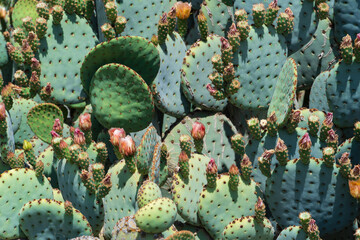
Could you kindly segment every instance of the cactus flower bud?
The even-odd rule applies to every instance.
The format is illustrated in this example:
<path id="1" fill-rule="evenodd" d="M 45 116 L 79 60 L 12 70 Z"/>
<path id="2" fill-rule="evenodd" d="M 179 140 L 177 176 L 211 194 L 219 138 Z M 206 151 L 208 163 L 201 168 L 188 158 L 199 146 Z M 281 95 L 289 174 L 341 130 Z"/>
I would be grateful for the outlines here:
<path id="1" fill-rule="evenodd" d="M 83 132 L 81 132 L 79 128 L 76 128 L 74 132 L 74 143 L 77 144 L 81 146 L 85 144 L 85 137 Z"/>
<path id="2" fill-rule="evenodd" d="M 207 20 L 202 10 L 200 10 L 198 17 L 198 22 L 200 33 L 201 39 L 204 41 L 206 41 L 208 34 L 208 29 Z"/>
<path id="3" fill-rule="evenodd" d="M 179 161 L 178 161 L 180 173 L 182 177 L 187 178 L 188 178 L 189 174 L 189 158 L 185 151 L 181 151 L 179 157 Z"/>
<path id="4" fill-rule="evenodd" d="M 353 49 L 351 36 L 348 34 L 342 38 L 342 43 L 341 41 L 340 48 L 341 56 L 343 60 L 346 64 L 351 64 L 353 55 Z"/>
<path id="5" fill-rule="evenodd" d="M 44 163 L 40 160 L 36 162 L 35 166 L 36 176 L 38 177 L 42 176 L 44 169 Z"/>
<path id="6" fill-rule="evenodd" d="M 167 15 L 168 21 L 168 32 L 169 34 L 173 33 L 174 29 L 175 31 L 176 23 L 176 8 L 174 7 L 172 7 L 168 13 Z"/>
<path id="7" fill-rule="evenodd" d="M 326 117 L 323 122 L 320 131 L 320 140 L 325 142 L 328 136 L 329 129 L 330 130 L 333 126 L 333 113 L 329 112 L 330 113 L 327 113 Z"/>
<path id="8" fill-rule="evenodd" d="M 23 150 L 27 151 L 33 149 L 33 147 L 31 143 L 29 141 L 25 140 L 24 139 L 23 146 Z"/>
<path id="9" fill-rule="evenodd" d="M 254 24 L 256 27 L 260 27 L 264 24 L 266 11 L 264 5 L 261 3 L 257 4 L 254 4 L 252 9 L 253 13 L 253 16 Z"/>
<path id="10" fill-rule="evenodd" d="M 6 119 L 6 110 L 5 105 L 2 101 L 0 104 L 0 120 L 2 121 Z"/>
<path id="11" fill-rule="evenodd" d="M 96 192 L 96 187 L 95 182 L 92 177 L 91 173 L 87 172 L 89 171 L 83 170 L 82 171 L 80 175 L 80 177 L 85 186 L 88 190 L 89 192 L 94 193 Z"/>
<path id="12" fill-rule="evenodd" d="M 258 199 L 255 205 L 255 219 L 258 223 L 262 223 L 264 220 L 266 212 L 266 208 L 264 203 L 262 199 L 260 198 L 262 197 L 258 197 Z"/>
<path id="13" fill-rule="evenodd" d="M 227 39 L 223 37 L 220 38 L 221 46 L 222 59 L 223 61 L 225 66 L 232 62 L 233 56 L 233 51 L 232 47 Z"/>
<path id="14" fill-rule="evenodd" d="M 273 155 L 276 152 L 273 150 L 265 150 L 263 154 L 258 158 L 259 168 L 263 175 L 267 177 L 270 177 L 271 175 L 271 167 L 270 169 L 271 163 L 271 159 Z"/>
<path id="15" fill-rule="evenodd" d="M 111 177 L 111 173 L 107 173 L 101 182 L 98 188 L 97 194 L 97 198 L 98 200 L 104 198 L 110 191 L 112 186 Z"/>
<path id="16" fill-rule="evenodd" d="M 7 14 L 7 12 L 5 8 L 6 7 L 0 6 L 0 19 L 5 19 L 5 18 Z"/>
<path id="17" fill-rule="evenodd" d="M 111 128 L 108 132 L 110 136 L 110 141 L 114 147 L 119 147 L 120 139 L 125 137 L 126 135 L 126 133 L 124 129 L 122 128 Z"/>
<path id="18" fill-rule="evenodd" d="M 245 9 L 238 9 L 240 10 L 236 10 L 235 13 L 235 18 L 236 22 L 245 21 L 247 21 L 248 16 L 247 15 L 247 11 L 246 13 Z"/>
<path id="19" fill-rule="evenodd" d="M 242 176 L 243 180 L 248 181 L 249 181 L 251 176 L 252 170 L 252 164 L 249 158 L 245 153 L 243 157 L 243 158 L 240 163 Z"/>
<path id="20" fill-rule="evenodd" d="M 352 171 L 351 172 L 351 178 L 358 178 L 355 180 L 350 180 L 348 181 L 350 193 L 352 197 L 356 199 L 360 199 L 360 183 L 359 172 L 360 170 L 359 165 L 356 165 Z"/>
<path id="21" fill-rule="evenodd" d="M 355 60 L 356 62 L 360 62 L 360 34 L 359 32 L 356 36 L 354 43 L 354 50 Z"/>
<path id="22" fill-rule="evenodd" d="M 181 135 L 180 138 L 179 137 L 181 151 L 187 152 L 186 153 L 188 156 L 189 158 L 191 155 L 191 137 L 188 135 Z"/>
<path id="23" fill-rule="evenodd" d="M 316 226 L 316 221 L 314 219 L 310 219 L 307 230 L 309 237 L 309 239 L 320 240 L 320 236 L 318 235 L 320 234 L 317 224 Z"/>
<path id="24" fill-rule="evenodd" d="M 133 156 L 135 154 L 136 150 L 135 142 L 134 141 L 132 137 L 128 135 L 128 136 L 125 137 L 120 139 L 119 145 L 119 149 L 121 153 L 125 156 Z"/>
<path id="25" fill-rule="evenodd" d="M 298 144 L 299 146 L 299 150 L 300 160 L 305 164 L 309 164 L 310 158 L 311 149 L 312 143 L 308 133 L 305 133 L 300 140 Z"/>
<path id="26" fill-rule="evenodd" d="M 268 122 L 267 126 L 268 134 L 271 136 L 276 136 L 277 134 L 278 126 L 277 119 L 275 111 L 273 111 L 269 116 L 267 119 L 267 124 Z"/>
<path id="27" fill-rule="evenodd" d="M 225 99 L 226 96 L 225 95 L 223 92 L 216 89 L 211 86 L 211 84 L 207 84 L 206 87 L 206 88 L 209 92 L 211 96 L 213 96 L 216 100 L 220 100 Z"/>
<path id="28" fill-rule="evenodd" d="M 53 130 L 50 132 L 52 136 L 52 138 L 56 138 L 61 136 Z"/>
<path id="29" fill-rule="evenodd" d="M 234 164 L 232 164 L 229 170 L 229 186 L 231 190 L 236 191 L 239 183 L 239 171 L 238 167 Z"/>
<path id="30" fill-rule="evenodd" d="M 207 187 L 212 188 L 214 188 L 216 185 L 216 181 L 218 173 L 218 169 L 214 159 L 212 158 L 211 158 L 208 164 L 206 169 Z"/>
<path id="31" fill-rule="evenodd" d="M 289 160 L 288 154 L 288 150 L 286 144 L 285 146 L 285 142 L 281 139 L 279 138 L 276 144 L 275 149 L 275 154 L 277 159 L 282 166 L 286 165 L 288 160 Z"/>
<path id="32" fill-rule="evenodd" d="M 71 202 L 69 201 L 65 201 L 64 206 L 65 210 L 65 214 L 69 216 L 71 216 L 73 212 L 73 207 Z"/>
<path id="33" fill-rule="evenodd" d="M 202 140 L 204 138 L 205 134 L 205 126 L 200 122 L 194 122 L 192 125 L 192 129 L 191 133 L 192 137 L 196 140 Z"/>
<path id="34" fill-rule="evenodd" d="M 89 113 L 85 113 L 81 115 L 80 114 L 79 121 L 79 127 L 82 131 L 86 131 L 91 130 L 92 125 L 91 120 L 91 115 Z"/>
<path id="35" fill-rule="evenodd" d="M 62 134 L 63 127 L 62 126 L 60 119 L 56 118 L 58 119 L 55 119 L 53 126 L 53 130 L 60 135 Z"/>

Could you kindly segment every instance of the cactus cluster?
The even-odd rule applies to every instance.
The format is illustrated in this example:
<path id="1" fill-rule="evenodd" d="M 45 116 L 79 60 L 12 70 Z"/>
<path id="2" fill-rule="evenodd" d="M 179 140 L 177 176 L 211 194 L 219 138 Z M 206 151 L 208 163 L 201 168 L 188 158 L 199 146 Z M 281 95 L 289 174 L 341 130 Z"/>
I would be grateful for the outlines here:
<path id="1" fill-rule="evenodd" d="M 278 240 L 302 239 L 347 240 L 360 239 L 359 217 L 360 173 L 360 36 L 358 0 L 271 1 L 249 0 L 52 0 L 0 1 L 0 212 L 0 239 L 129 239 L 186 240 L 231 239 Z"/>

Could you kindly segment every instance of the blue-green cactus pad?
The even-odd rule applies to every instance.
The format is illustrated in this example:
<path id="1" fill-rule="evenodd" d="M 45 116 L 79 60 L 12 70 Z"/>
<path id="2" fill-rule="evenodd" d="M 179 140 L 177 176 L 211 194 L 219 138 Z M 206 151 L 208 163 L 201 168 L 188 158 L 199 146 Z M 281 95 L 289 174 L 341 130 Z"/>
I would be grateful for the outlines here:
<path id="1" fill-rule="evenodd" d="M 15 152 L 15 141 L 13 131 L 14 133 L 11 121 L 11 117 L 9 113 L 7 111 L 6 113 L 6 122 L 7 126 L 6 135 L 0 135 L 0 154 L 1 158 L 5 158 L 8 156 L 1 156 L 1 152 L 7 153 L 8 151 Z M 10 168 L 6 165 L 5 165 L 3 161 L 0 161 L 0 173 L 4 171 L 9 169 Z"/>
<path id="2" fill-rule="evenodd" d="M 348 180 L 339 173 L 339 169 L 335 164 L 330 168 L 325 165 L 321 159 L 312 158 L 309 164 L 305 165 L 297 159 L 289 161 L 286 166 L 277 166 L 274 170 L 270 178 L 267 180 L 265 193 L 267 202 L 272 214 L 280 226 L 284 227 L 297 224 L 299 212 L 309 211 L 315 220 L 322 234 L 330 234 L 341 230 L 353 222 L 358 213 L 358 205 L 356 199 L 352 198 L 349 192 Z"/>
<path id="3" fill-rule="evenodd" d="M 250 109 L 262 109 L 266 111 L 272 98 L 279 75 L 286 60 L 287 53 L 287 49 L 284 36 L 277 34 L 275 28 L 271 26 L 269 27 L 265 26 L 261 28 L 256 28 L 252 27 L 247 40 L 241 42 L 238 52 L 235 54 L 235 58 L 233 62 L 236 66 L 236 76 L 240 82 L 240 88 L 238 92 L 230 96 L 230 102 L 239 108 Z"/>
<path id="4" fill-rule="evenodd" d="M 119 64 L 106 64 L 99 68 L 96 72 L 91 82 L 90 91 L 90 100 L 93 107 L 93 113 L 98 121 L 106 128 L 117 127 L 124 128 L 126 132 L 132 132 L 144 129 L 151 121 L 154 110 L 152 95 L 148 86 L 138 73 L 126 66 Z"/>
<path id="5" fill-rule="evenodd" d="M 9 59 L 7 50 L 6 45 L 6 41 L 2 33 L 0 33 L 0 67 L 5 67 L 3 66 L 7 64 Z"/>
<path id="6" fill-rule="evenodd" d="M 185 55 L 187 49 L 184 42 L 178 33 L 171 34 L 173 35 L 168 35 L 165 44 L 159 45 L 157 48 L 159 52 L 161 61 L 159 71 L 152 85 L 152 89 L 155 105 L 164 113 L 177 117 L 182 117 L 190 111 L 190 104 L 181 91 L 181 85 L 180 70 L 182 67 L 183 62 L 182 61 Z"/>
<path id="7" fill-rule="evenodd" d="M 327 77 L 326 90 L 326 94 L 328 101 L 329 106 L 334 116 L 333 123 L 339 127 L 352 127 L 356 121 L 360 121 L 360 80 L 359 76 L 360 72 L 360 63 L 353 62 L 350 66 L 344 62 L 338 62 L 330 71 L 328 79 Z"/>
<path id="8" fill-rule="evenodd" d="M 161 0 L 135 0 L 137 1 L 129 0 L 122 0 L 120 1 L 115 1 L 118 12 L 118 15 L 125 17 L 127 21 L 126 26 L 124 30 L 120 35 L 127 36 L 140 36 L 150 40 L 153 35 L 157 35 L 157 31 L 159 19 L 162 15 L 164 13 L 169 11 L 176 1 L 174 0 L 169 0 L 165 1 Z M 99 20 L 98 18 L 98 25 L 100 26 L 107 22 L 106 18 L 103 17 Z M 97 10 L 103 10 L 98 14 L 101 16 L 105 15 L 103 8 Z"/>
<path id="9" fill-rule="evenodd" d="M 57 168 L 57 159 L 54 155 L 54 152 L 52 146 L 47 147 L 42 153 L 40 153 L 37 159 L 37 161 L 41 160 L 44 164 L 44 170 L 43 174 L 47 177 L 50 177 L 51 180 L 50 181 L 52 186 L 57 188 L 59 187 L 57 177 L 56 166 Z"/>
<path id="10" fill-rule="evenodd" d="M 299 226 L 289 226 L 282 230 L 276 240 L 309 240 L 305 231 Z"/>
<path id="11" fill-rule="evenodd" d="M 63 198 L 60 190 L 56 188 L 53 188 L 53 190 L 54 200 L 62 202 L 65 202 Z"/>
<path id="12" fill-rule="evenodd" d="M 163 115 L 162 130 L 162 137 L 165 137 L 168 130 L 169 131 L 173 126 L 174 128 L 175 124 L 178 120 L 178 119 L 167 114 L 165 114 Z"/>
<path id="13" fill-rule="evenodd" d="M 111 234 L 114 227 L 117 221 L 125 216 L 129 216 L 135 214 L 136 210 L 136 201 L 137 191 L 140 186 L 139 185 L 142 179 L 141 175 L 137 171 L 133 174 L 131 174 L 125 163 L 125 161 L 123 160 L 114 165 L 109 169 L 108 173 L 111 173 L 111 177 L 112 187 L 108 195 L 104 199 L 103 197 L 105 215 L 104 224 L 104 236 L 107 238 L 111 238 Z"/>
<path id="14" fill-rule="evenodd" d="M 65 213 L 65 207 L 64 202 L 61 202 L 49 199 L 36 199 L 25 204 L 19 213 L 20 217 L 20 227 L 29 240 L 44 239 L 67 239 L 79 236 L 88 235 L 92 235 L 91 227 L 87 220 L 80 211 L 73 208 L 70 216 Z"/>
<path id="15" fill-rule="evenodd" d="M 303 1 L 285 0 L 277 2 L 279 7 L 280 7 L 279 12 L 284 12 L 287 7 L 290 7 L 294 15 L 294 31 L 286 37 L 290 52 L 292 53 L 297 51 L 309 41 L 316 30 L 318 23 L 318 19 L 314 10 L 315 5 L 313 1 Z M 271 1 L 255 0 L 246 1 L 242 0 L 235 0 L 234 7 L 236 10 L 244 8 L 248 14 L 249 20 L 252 24 L 252 8 L 254 4 L 264 3 L 266 9 Z M 276 19 L 274 23 L 276 26 Z"/>
<path id="16" fill-rule="evenodd" d="M 5 172 L 0 175 L 0 193 L 1 191 L 0 204 L 2 207 L 0 211 L 0 222 L 2 223 L 0 226 L 0 239 L 13 239 L 26 237 L 20 228 L 19 223 L 20 218 L 18 214 L 25 203 L 34 199 L 45 198 L 53 199 L 52 187 L 44 175 L 37 177 L 34 170 L 22 168 L 16 168 Z"/>
<path id="17" fill-rule="evenodd" d="M 150 171 L 151 164 L 153 160 L 153 158 L 155 147 L 161 140 L 160 136 L 157 133 L 156 129 L 152 126 L 151 127 L 147 129 L 147 130 L 143 136 L 140 144 L 137 148 L 137 167 L 140 172 L 145 175 L 149 173 Z"/>
<path id="18" fill-rule="evenodd" d="M 191 48 L 187 51 L 186 56 L 183 61 L 183 65 L 181 71 L 181 80 L 182 89 L 186 97 L 190 102 L 196 106 L 206 110 L 222 111 L 226 107 L 227 103 L 226 99 L 219 101 L 212 97 L 209 92 L 206 88 L 206 85 L 211 83 L 210 79 L 208 79 L 209 74 L 213 73 L 213 68 L 212 64 L 211 59 L 215 54 L 221 54 L 220 46 L 221 47 L 220 37 L 215 35 L 209 35 L 206 42 L 200 40 L 193 44 Z"/>
<path id="19" fill-rule="evenodd" d="M 301 115 L 302 120 L 298 123 L 298 128 L 306 128 L 309 130 L 308 120 L 309 116 L 314 115 L 315 115 L 320 118 L 319 119 L 320 124 L 325 120 L 326 116 L 325 112 L 321 111 L 320 111 L 317 109 L 312 108 L 310 109 L 306 108 L 302 108 L 300 109 Z M 320 127 L 319 130 L 318 135 L 320 132 Z"/>
<path id="20" fill-rule="evenodd" d="M 358 0 L 353 1 L 341 0 L 337 0 L 334 4 L 334 17 L 334 21 L 335 37 L 338 42 L 341 42 L 342 38 L 348 33 L 354 40 L 356 36 L 360 31 L 360 20 L 358 17 L 360 13 L 359 4 Z"/>
<path id="21" fill-rule="evenodd" d="M 102 66 L 109 63 L 119 63 L 129 67 L 139 74 L 149 86 L 157 75 L 160 65 L 160 60 L 159 53 L 155 46 L 144 38 L 134 36 L 136 37 L 121 37 L 99 44 L 89 52 L 85 58 L 81 67 L 81 78 L 85 91 L 89 92 L 91 80 L 98 69 Z"/>
<path id="22" fill-rule="evenodd" d="M 201 223 L 198 214 L 198 206 L 200 199 L 200 195 L 203 189 L 203 186 L 207 184 L 206 175 L 206 168 L 211 158 L 202 155 L 196 154 L 192 154 L 189 160 L 189 177 L 185 178 L 179 173 L 173 174 L 172 187 L 172 193 L 173 199 L 177 206 L 178 212 L 185 221 L 190 224 L 195 225 L 201 225 Z"/>
<path id="23" fill-rule="evenodd" d="M 233 13 L 234 11 L 233 7 L 230 7 L 218 0 L 204 0 L 201 9 L 205 16 L 207 20 L 208 30 L 210 34 L 216 34 L 223 37 L 227 36 L 227 33 L 233 21 L 234 15 Z"/>
<path id="24" fill-rule="evenodd" d="M 309 99 L 309 107 L 312 108 L 316 108 L 316 109 L 329 112 L 330 110 L 326 94 L 326 83 L 327 79 L 329 76 L 329 71 L 325 71 L 325 72 L 320 73 L 316 78 L 311 88 Z"/>
<path id="25" fill-rule="evenodd" d="M 240 157 L 235 153 L 231 147 L 231 137 L 237 132 L 234 126 L 226 116 L 220 113 L 212 114 L 208 114 L 201 112 L 189 115 L 186 117 L 171 130 L 164 141 L 167 147 L 169 153 L 168 166 L 171 173 L 177 167 L 179 155 L 181 151 L 179 139 L 182 134 L 191 136 L 192 125 L 196 120 L 204 124 L 206 132 L 204 139 L 204 145 L 202 153 L 206 156 L 214 159 L 217 165 L 219 172 L 225 172 L 229 170 L 231 165 Z M 194 145 L 191 146 L 194 152 Z"/>
<path id="26" fill-rule="evenodd" d="M 10 113 L 14 131 L 15 142 L 18 146 L 22 146 L 24 140 L 25 140 L 29 141 L 35 134 L 30 128 L 28 124 L 27 123 L 27 115 L 30 109 L 35 106 L 37 105 L 37 103 L 31 99 L 30 99 L 19 98 L 14 100 L 13 107 L 10 109 L 9 113 Z"/>
<path id="27" fill-rule="evenodd" d="M 229 181 L 229 174 L 223 174 L 218 176 L 215 189 L 208 189 L 204 187 L 200 198 L 198 214 L 203 226 L 214 239 L 223 239 L 223 232 L 225 227 L 232 221 L 237 218 L 254 215 L 255 213 L 255 204 L 260 193 L 256 183 L 252 180 L 248 182 L 243 181 L 241 177 L 239 177 L 239 184 L 236 191 L 231 190 L 228 183 Z"/>
<path id="28" fill-rule="evenodd" d="M 98 42 L 96 35 L 86 19 L 80 17 L 75 14 L 69 15 L 65 13 L 60 25 L 54 25 L 51 16 L 47 23 L 48 30 L 45 37 L 40 40 L 40 44 L 38 56 L 42 68 L 40 79 L 42 86 L 46 86 L 49 81 L 54 90 L 51 95 L 51 100 L 57 103 L 64 104 L 73 104 L 85 101 L 86 97 L 80 78 L 80 68 L 85 57 L 89 50 L 93 48 Z"/>
<path id="29" fill-rule="evenodd" d="M 309 89 L 318 75 L 323 71 L 327 70 L 333 60 L 335 60 L 335 54 L 331 46 L 330 40 L 330 36 L 332 36 L 332 32 L 331 23 L 329 19 L 320 20 L 320 21 L 316 31 L 311 38 L 309 42 L 296 52 L 289 56 L 294 59 L 297 64 L 298 76 L 298 81 L 297 85 L 298 89 Z"/>
<path id="30" fill-rule="evenodd" d="M 262 223 L 258 223 L 253 216 L 246 216 L 244 217 L 235 219 L 226 226 L 223 233 L 225 240 L 245 239 L 252 240 L 274 240 L 274 229 L 270 221 L 265 217 Z"/>
<path id="31" fill-rule="evenodd" d="M 52 139 L 51 133 L 55 119 L 60 119 L 60 123 L 64 121 L 64 118 L 62 112 L 59 107 L 54 104 L 48 103 L 42 103 L 44 104 L 39 104 L 32 108 L 30 110 L 27 115 L 27 123 L 30 127 L 33 132 L 43 141 L 50 144 Z"/>
<path id="32" fill-rule="evenodd" d="M 278 78 L 273 96 L 271 100 L 270 105 L 268 111 L 268 117 L 274 110 L 277 118 L 277 124 L 282 125 L 286 123 L 293 105 L 296 96 L 297 76 L 297 69 L 295 61 L 291 58 L 288 58 L 282 68 Z"/>
<path id="33" fill-rule="evenodd" d="M 36 6 L 38 2 L 39 1 L 33 0 L 20 0 L 16 2 L 12 11 L 12 19 L 14 28 L 20 27 L 24 26 L 23 25 L 22 19 L 28 16 L 32 18 L 33 23 L 35 24 L 35 21 L 39 16 L 36 10 Z"/>
<path id="34" fill-rule="evenodd" d="M 336 154 L 336 158 L 340 158 L 343 153 L 347 152 L 350 154 L 349 157 L 351 161 L 352 164 L 355 165 L 360 164 L 360 141 L 357 141 L 353 138 L 351 138 L 346 140 L 339 146 L 338 151 Z"/>
<path id="35" fill-rule="evenodd" d="M 104 217 L 104 210 L 102 202 L 97 200 L 95 194 L 90 193 L 84 185 L 80 177 L 80 172 L 78 166 L 69 162 L 65 158 L 57 162 L 56 168 L 59 187 L 62 193 L 64 200 L 70 201 L 76 209 L 80 210 L 88 220 L 90 224 L 95 235 L 99 233 L 103 225 Z"/>
<path id="36" fill-rule="evenodd" d="M 168 177 L 168 169 L 167 162 L 163 162 L 163 163 L 160 162 L 161 148 L 161 144 L 159 143 L 155 146 L 152 162 L 150 167 L 149 176 L 149 180 L 154 182 L 160 186 L 164 185 Z"/>

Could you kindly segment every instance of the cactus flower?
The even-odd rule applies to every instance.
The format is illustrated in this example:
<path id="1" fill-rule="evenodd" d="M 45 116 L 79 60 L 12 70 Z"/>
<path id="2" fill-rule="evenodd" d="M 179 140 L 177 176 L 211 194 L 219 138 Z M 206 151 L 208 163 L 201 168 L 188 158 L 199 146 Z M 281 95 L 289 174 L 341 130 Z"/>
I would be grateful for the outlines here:
<path id="1" fill-rule="evenodd" d="M 196 122 L 192 124 L 192 130 L 191 134 L 194 139 L 198 140 L 202 140 L 204 138 L 205 134 L 205 127 L 202 123 L 198 122 Z"/>
<path id="2" fill-rule="evenodd" d="M 79 145 L 81 146 L 85 144 L 85 137 L 83 132 L 80 132 L 82 131 L 78 128 L 76 128 L 74 132 L 74 143 Z"/>
<path id="3" fill-rule="evenodd" d="M 136 150 L 136 148 L 135 143 L 132 137 L 128 135 L 128 136 L 125 137 L 120 139 L 119 146 L 119 151 L 125 156 L 133 156 L 135 154 Z"/>
<path id="4" fill-rule="evenodd" d="M 23 145 L 23 149 L 26 151 L 31 150 L 33 147 L 31 143 L 26 140 L 24 140 Z"/>
<path id="5" fill-rule="evenodd" d="M 5 105 L 2 101 L 0 104 L 0 120 L 5 120 L 6 118 L 6 110 Z"/>
<path id="6" fill-rule="evenodd" d="M 286 146 L 284 141 L 283 140 L 279 138 L 276 144 L 275 148 L 275 152 L 282 152 L 286 150 L 287 150 L 287 146 Z"/>
<path id="7" fill-rule="evenodd" d="M 185 20 L 189 18 L 191 10 L 192 5 L 189 3 L 180 1 L 176 3 L 175 2 L 176 14 L 177 18 L 182 19 L 180 20 Z"/>
<path id="8" fill-rule="evenodd" d="M 312 145 L 312 143 L 308 133 L 305 133 L 302 137 L 299 142 L 299 147 L 302 149 L 310 149 L 310 148 Z"/>
<path id="9" fill-rule="evenodd" d="M 5 19 L 5 18 L 7 14 L 7 12 L 4 6 L 3 8 L 1 5 L 0 10 L 0 19 Z"/>
<path id="10" fill-rule="evenodd" d="M 206 171 L 207 173 L 212 174 L 216 174 L 218 173 L 218 169 L 216 164 L 214 158 L 211 158 L 207 166 Z"/>
<path id="11" fill-rule="evenodd" d="M 347 152 L 343 153 L 339 160 L 338 160 L 340 165 L 343 165 L 351 163 L 350 158 L 349 160 L 349 155 L 351 155 Z"/>
<path id="12" fill-rule="evenodd" d="M 115 146 L 119 147 L 120 139 L 125 137 L 126 135 L 126 133 L 124 129 L 122 128 L 111 128 L 108 132 L 110 136 L 110 142 L 111 142 L 113 146 Z"/>
<path id="13" fill-rule="evenodd" d="M 79 126 L 82 131 L 86 131 L 90 130 L 92 126 L 91 119 L 91 115 L 89 113 L 85 113 L 81 115 L 80 114 L 79 121 Z"/>
<path id="14" fill-rule="evenodd" d="M 313 232 L 317 232 L 318 230 L 318 226 L 316 225 L 316 221 L 314 219 L 310 219 L 307 231 L 311 233 Z"/>

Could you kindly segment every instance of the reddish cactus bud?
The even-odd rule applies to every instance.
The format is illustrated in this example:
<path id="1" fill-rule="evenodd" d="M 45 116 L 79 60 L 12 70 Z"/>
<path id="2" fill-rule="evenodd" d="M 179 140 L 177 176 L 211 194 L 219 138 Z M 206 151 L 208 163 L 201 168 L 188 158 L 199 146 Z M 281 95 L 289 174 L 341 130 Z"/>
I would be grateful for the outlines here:
<path id="1" fill-rule="evenodd" d="M 238 175 L 239 174 L 239 170 L 237 166 L 234 164 L 232 164 L 229 170 L 229 174 L 234 175 Z"/>
<path id="2" fill-rule="evenodd" d="M 218 173 L 218 169 L 214 159 L 212 158 L 211 158 L 207 166 L 206 171 L 207 173 L 212 174 Z"/>
<path id="3" fill-rule="evenodd" d="M 6 110 L 5 105 L 2 101 L 0 104 L 0 120 L 5 120 L 6 118 Z"/>
<path id="4" fill-rule="evenodd" d="M 132 137 L 128 135 L 128 136 L 125 137 L 120 139 L 119 147 L 119 151 L 125 156 L 133 156 L 135 154 L 136 150 L 135 142 L 134 141 Z"/>
<path id="5" fill-rule="evenodd" d="M 229 42 L 226 38 L 222 37 L 220 38 L 221 44 L 221 49 L 224 50 L 229 49 L 231 46 Z"/>
<path id="6" fill-rule="evenodd" d="M 120 139 L 125 137 L 126 135 L 126 133 L 124 129 L 122 128 L 111 128 L 108 132 L 110 136 L 110 142 L 111 142 L 113 146 L 119 147 Z"/>
<path id="7" fill-rule="evenodd" d="M 56 133 L 61 134 L 63 129 L 60 119 L 55 119 L 53 126 L 53 129 Z"/>
<path id="8" fill-rule="evenodd" d="M 52 136 L 52 138 L 56 138 L 61 136 L 53 130 L 50 132 Z"/>
<path id="9" fill-rule="evenodd" d="M 340 165 L 345 165 L 351 163 L 350 158 L 349 160 L 349 155 L 351 155 L 347 152 L 345 152 L 345 154 L 344 152 L 339 160 L 338 160 Z"/>
<path id="10" fill-rule="evenodd" d="M 329 112 L 330 113 L 327 113 L 325 120 L 324 119 L 323 124 L 328 125 L 326 126 L 332 127 L 333 125 L 333 113 Z"/>
<path id="11" fill-rule="evenodd" d="M 85 137 L 83 132 L 81 132 L 79 128 L 76 128 L 74 132 L 74 143 L 77 144 L 81 146 L 85 144 Z"/>
<path id="12" fill-rule="evenodd" d="M 192 129 L 191 134 L 194 139 L 198 140 L 202 140 L 204 138 L 205 134 L 205 127 L 202 123 L 198 122 L 194 122 L 192 125 Z"/>
<path id="13" fill-rule="evenodd" d="M 305 133 L 301 139 L 300 139 L 299 143 L 299 147 L 302 149 L 310 149 L 312 145 L 312 143 L 308 133 Z"/>
<path id="14" fill-rule="evenodd" d="M 79 126 L 82 131 L 86 131 L 90 130 L 92 126 L 91 119 L 91 115 L 89 113 L 85 113 L 81 115 L 80 114 L 79 121 Z"/>

